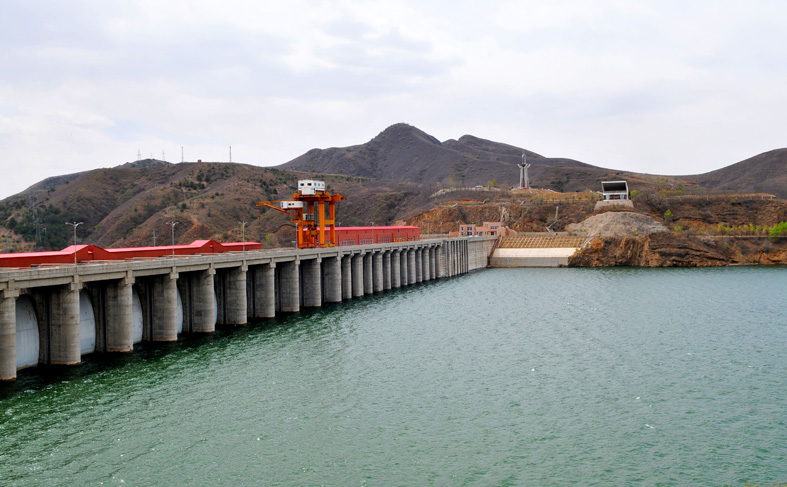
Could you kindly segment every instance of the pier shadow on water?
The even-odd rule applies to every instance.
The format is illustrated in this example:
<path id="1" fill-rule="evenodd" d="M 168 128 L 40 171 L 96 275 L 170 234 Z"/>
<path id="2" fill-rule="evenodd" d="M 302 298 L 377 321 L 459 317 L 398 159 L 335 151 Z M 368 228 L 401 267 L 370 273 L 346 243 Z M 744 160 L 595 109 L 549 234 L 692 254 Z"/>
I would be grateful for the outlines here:
<path id="1" fill-rule="evenodd" d="M 153 369 L 162 366 L 162 361 L 171 360 L 196 353 L 207 355 L 218 351 L 239 340 L 264 339 L 268 336 L 285 333 L 296 333 L 301 336 L 316 332 L 326 325 L 326 318 L 332 313 L 349 312 L 400 293 L 414 292 L 416 288 L 402 288 L 337 303 L 326 303 L 318 308 L 304 308 L 300 312 L 281 314 L 275 318 L 261 319 L 250 318 L 248 325 L 236 326 L 217 325 L 214 333 L 181 333 L 176 342 L 142 342 L 135 344 L 133 353 L 94 353 L 83 356 L 81 364 L 76 366 L 42 365 L 19 370 L 15 381 L 0 382 L 0 401 L 11 398 L 23 392 L 40 390 L 52 385 L 80 381 L 101 373 L 129 367 L 143 367 Z M 433 285 L 437 283 L 425 283 L 421 285 Z"/>

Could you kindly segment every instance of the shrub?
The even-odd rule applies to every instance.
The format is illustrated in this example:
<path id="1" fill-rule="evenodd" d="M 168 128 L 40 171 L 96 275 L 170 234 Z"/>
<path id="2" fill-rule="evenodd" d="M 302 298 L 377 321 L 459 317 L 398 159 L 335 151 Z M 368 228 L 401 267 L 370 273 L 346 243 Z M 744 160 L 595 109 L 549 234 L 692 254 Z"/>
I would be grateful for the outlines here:
<path id="1" fill-rule="evenodd" d="M 771 240 L 775 240 L 781 237 L 787 236 L 787 222 L 782 222 L 770 228 L 769 235 Z"/>

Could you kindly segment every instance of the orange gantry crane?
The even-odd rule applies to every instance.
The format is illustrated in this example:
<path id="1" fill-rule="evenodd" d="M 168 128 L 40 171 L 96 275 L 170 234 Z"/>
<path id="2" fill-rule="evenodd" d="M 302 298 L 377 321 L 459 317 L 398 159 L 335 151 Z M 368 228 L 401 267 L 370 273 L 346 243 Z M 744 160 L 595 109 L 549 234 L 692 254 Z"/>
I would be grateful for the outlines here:
<path id="1" fill-rule="evenodd" d="M 301 249 L 305 248 L 328 247 L 336 245 L 335 219 L 335 202 L 347 199 L 338 193 L 332 195 L 326 190 L 324 181 L 310 180 L 299 180 L 298 185 L 298 192 L 293 194 L 293 199 L 262 202 L 257 202 L 257 207 L 267 207 L 289 215 L 297 230 L 297 248 Z M 329 234 L 326 240 L 326 229 Z M 326 218 L 326 205 L 328 213 Z"/>

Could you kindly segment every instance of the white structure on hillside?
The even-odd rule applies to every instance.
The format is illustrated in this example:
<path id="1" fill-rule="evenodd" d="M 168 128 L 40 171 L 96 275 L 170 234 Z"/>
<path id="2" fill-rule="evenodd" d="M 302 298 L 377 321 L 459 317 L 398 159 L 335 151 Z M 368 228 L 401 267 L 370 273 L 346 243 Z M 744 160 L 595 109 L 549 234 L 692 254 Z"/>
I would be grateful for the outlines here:
<path id="1" fill-rule="evenodd" d="M 623 180 L 618 180 L 614 181 L 601 181 L 603 200 L 596 203 L 595 210 L 597 210 L 604 206 L 616 205 L 629 207 L 633 208 L 633 203 L 630 199 L 630 195 L 627 181 Z"/>
<path id="2" fill-rule="evenodd" d="M 626 200 L 630 199 L 627 181 L 623 180 L 616 181 L 601 181 L 603 198 L 605 201 L 614 200 Z"/>
<path id="3" fill-rule="evenodd" d="M 530 189 L 529 183 L 528 170 L 530 166 L 526 161 L 526 155 L 523 151 L 522 158 L 522 163 L 517 165 L 520 169 L 520 184 L 518 189 Z"/>

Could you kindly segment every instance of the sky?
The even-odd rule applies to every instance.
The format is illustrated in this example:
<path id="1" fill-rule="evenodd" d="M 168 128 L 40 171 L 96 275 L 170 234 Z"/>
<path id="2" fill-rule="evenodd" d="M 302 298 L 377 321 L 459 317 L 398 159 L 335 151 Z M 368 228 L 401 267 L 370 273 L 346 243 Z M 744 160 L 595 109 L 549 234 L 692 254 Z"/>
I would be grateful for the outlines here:
<path id="1" fill-rule="evenodd" d="M 724 167 L 766 151 L 787 146 L 787 2 L 780 0 L 526 0 L 244 1 L 162 0 L 94 1 L 0 0 L 0 198 L 8 197 L 47 177 L 121 164 L 148 157 L 171 161 L 230 161 L 240 162 L 263 166 L 280 165 L 312 149 L 363 144 L 394 123 L 406 122 L 444 141 L 468 134 L 521 147 L 549 157 L 566 157 L 602 167 L 656 174 L 698 174 Z"/>

